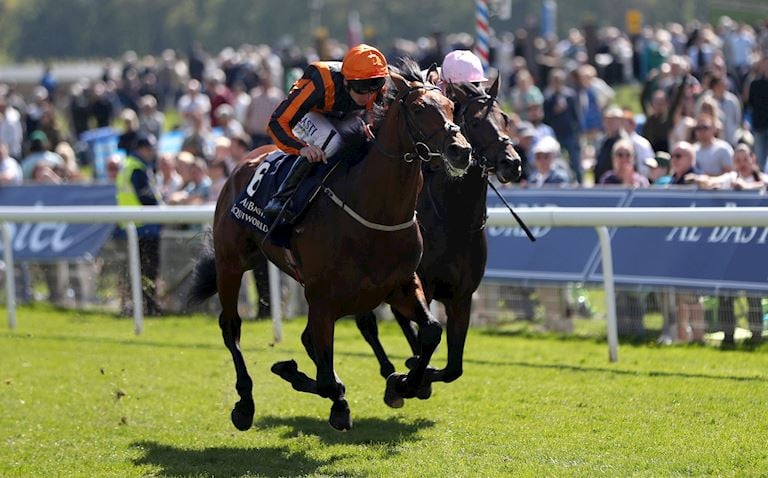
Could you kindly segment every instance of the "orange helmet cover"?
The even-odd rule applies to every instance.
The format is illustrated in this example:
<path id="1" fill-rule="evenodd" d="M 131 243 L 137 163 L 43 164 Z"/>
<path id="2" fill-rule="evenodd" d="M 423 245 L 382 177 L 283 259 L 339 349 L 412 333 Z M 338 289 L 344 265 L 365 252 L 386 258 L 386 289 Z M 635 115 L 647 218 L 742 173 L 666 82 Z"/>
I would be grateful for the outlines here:
<path id="1" fill-rule="evenodd" d="M 365 44 L 361 44 L 354 47 L 348 51 L 343 60 L 342 67 L 342 73 L 346 80 L 361 80 L 387 77 L 389 73 L 386 59 L 382 53 L 374 47 Z"/>

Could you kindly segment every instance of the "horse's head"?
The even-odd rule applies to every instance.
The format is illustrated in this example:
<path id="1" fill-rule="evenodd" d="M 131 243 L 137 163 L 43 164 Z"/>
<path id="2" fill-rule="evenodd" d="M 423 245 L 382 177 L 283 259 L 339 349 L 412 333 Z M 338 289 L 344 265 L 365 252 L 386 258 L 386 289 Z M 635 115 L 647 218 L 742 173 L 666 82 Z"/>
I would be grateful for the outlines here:
<path id="1" fill-rule="evenodd" d="M 462 131 L 469 140 L 473 148 L 473 154 L 479 166 L 489 173 L 494 173 L 500 182 L 504 183 L 515 180 L 521 175 L 521 160 L 506 132 L 511 119 L 502 110 L 496 100 L 499 82 L 498 77 L 487 94 L 471 84 L 449 84 L 445 92 L 457 105 L 455 113 L 456 120 Z"/>
<path id="2" fill-rule="evenodd" d="M 454 123 L 453 113 L 454 107 L 453 102 L 443 95 L 439 88 L 424 82 L 415 63 L 409 66 L 408 62 L 404 63 L 415 75 L 418 71 L 418 80 L 414 81 L 408 76 L 393 71 L 391 78 L 397 93 L 395 101 L 399 101 L 405 121 L 405 128 L 415 151 L 412 156 L 427 161 L 435 157 L 443 157 L 448 175 L 455 176 L 462 176 L 470 166 L 471 146 L 463 135 L 459 126 Z"/>

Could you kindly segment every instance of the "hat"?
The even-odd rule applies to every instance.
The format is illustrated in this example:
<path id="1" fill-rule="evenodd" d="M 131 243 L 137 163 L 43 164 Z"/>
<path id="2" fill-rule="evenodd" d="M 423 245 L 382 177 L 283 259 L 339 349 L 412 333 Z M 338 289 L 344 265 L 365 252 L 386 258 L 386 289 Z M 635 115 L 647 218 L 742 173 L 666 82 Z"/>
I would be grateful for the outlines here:
<path id="1" fill-rule="evenodd" d="M 536 131 L 534 126 L 529 122 L 525 121 L 521 121 L 518 125 L 517 130 L 518 137 L 522 138 L 527 137 L 532 137 L 536 136 Z"/>
<path id="2" fill-rule="evenodd" d="M 470 83 L 487 81 L 484 72 L 481 61 L 475 54 L 468 50 L 454 50 L 446 55 L 443 61 L 441 69 L 441 77 L 443 81 L 454 83 Z"/>
<path id="3" fill-rule="evenodd" d="M 604 115 L 605 118 L 613 118 L 624 119 L 624 111 L 619 107 L 615 105 L 612 105 L 605 110 Z"/>
<path id="4" fill-rule="evenodd" d="M 377 48 L 364 44 L 359 44 L 348 51 L 343 60 L 342 65 L 342 74 L 346 80 L 361 80 L 377 78 L 385 78 L 389 75 L 386 58 Z"/>
<path id="5" fill-rule="evenodd" d="M 154 148 L 157 142 L 155 136 L 149 133 L 139 133 L 136 138 L 135 146 L 136 148 L 145 147 L 149 147 Z"/>
<path id="6" fill-rule="evenodd" d="M 46 143 L 49 141 L 47 136 L 44 132 L 39 130 L 36 130 L 30 134 L 30 141 L 37 141 L 41 142 Z"/>
<path id="7" fill-rule="evenodd" d="M 669 167 L 671 161 L 671 157 L 669 153 L 664 151 L 657 151 L 653 159 L 657 163 L 657 167 L 665 168 Z"/>
<path id="8" fill-rule="evenodd" d="M 545 136 L 535 143 L 532 149 L 532 153 L 535 155 L 541 153 L 554 154 L 556 155 L 560 153 L 560 145 L 558 141 L 554 138 L 550 136 Z"/>

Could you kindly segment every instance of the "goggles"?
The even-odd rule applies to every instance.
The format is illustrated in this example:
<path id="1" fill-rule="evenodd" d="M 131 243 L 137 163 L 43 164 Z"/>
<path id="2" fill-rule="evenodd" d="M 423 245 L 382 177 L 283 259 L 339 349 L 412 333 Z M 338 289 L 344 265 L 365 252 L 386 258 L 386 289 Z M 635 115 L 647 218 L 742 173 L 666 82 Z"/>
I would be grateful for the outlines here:
<path id="1" fill-rule="evenodd" d="M 385 78 L 372 78 L 374 79 L 358 80 L 352 80 L 348 81 L 349 86 L 351 90 L 359 94 L 366 94 L 378 92 L 380 90 L 381 90 L 385 83 Z"/>

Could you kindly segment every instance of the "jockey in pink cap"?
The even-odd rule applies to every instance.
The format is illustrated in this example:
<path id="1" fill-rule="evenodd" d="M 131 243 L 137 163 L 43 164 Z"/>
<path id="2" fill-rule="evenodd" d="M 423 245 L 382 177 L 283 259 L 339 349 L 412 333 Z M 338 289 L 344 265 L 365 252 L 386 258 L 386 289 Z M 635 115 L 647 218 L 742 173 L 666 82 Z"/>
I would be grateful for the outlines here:
<path id="1" fill-rule="evenodd" d="M 489 80 L 485 76 L 481 61 L 475 54 L 468 50 L 454 50 L 446 55 L 443 61 L 440 77 L 441 81 L 445 83 L 472 83 L 478 85 Z"/>

